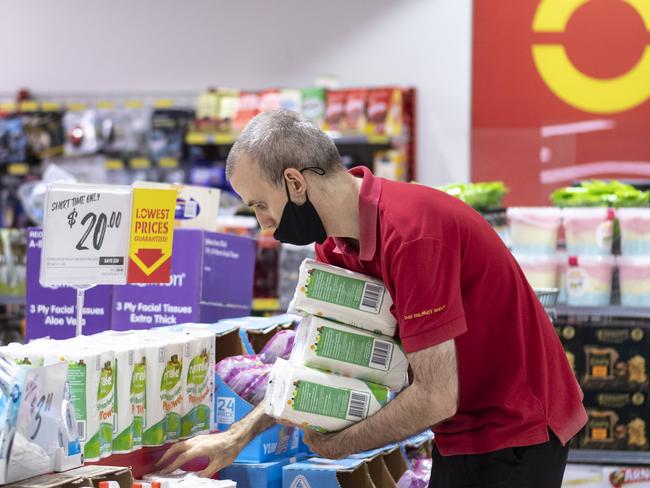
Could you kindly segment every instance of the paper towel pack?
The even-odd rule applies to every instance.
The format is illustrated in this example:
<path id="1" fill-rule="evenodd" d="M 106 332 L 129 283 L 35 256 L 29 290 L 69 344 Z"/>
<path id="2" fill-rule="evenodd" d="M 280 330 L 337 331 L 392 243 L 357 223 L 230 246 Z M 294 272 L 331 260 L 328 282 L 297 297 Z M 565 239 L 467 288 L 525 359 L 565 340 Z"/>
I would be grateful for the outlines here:
<path id="1" fill-rule="evenodd" d="M 356 327 L 393 337 L 396 329 L 396 321 L 390 311 L 393 303 L 384 284 L 380 280 L 344 269 L 320 263 L 307 258 L 301 265 L 298 285 L 293 299 L 289 307 L 289 313 L 296 313 L 304 316 L 310 314 L 327 318 Z"/>
<path id="2" fill-rule="evenodd" d="M 290 358 L 290 362 L 384 385 L 397 392 L 403 388 L 407 381 L 408 362 L 404 353 L 394 339 L 342 324 L 337 323 L 314 316 L 308 316 L 302 320 Z"/>
<path id="3" fill-rule="evenodd" d="M 374 414 L 390 400 L 391 393 L 387 387 L 352 378 L 327 373 L 291 363 L 279 358 L 272 368 L 269 382 L 264 400 L 265 413 L 277 419 L 283 420 L 299 426 L 312 428 L 321 432 L 339 431 Z"/>

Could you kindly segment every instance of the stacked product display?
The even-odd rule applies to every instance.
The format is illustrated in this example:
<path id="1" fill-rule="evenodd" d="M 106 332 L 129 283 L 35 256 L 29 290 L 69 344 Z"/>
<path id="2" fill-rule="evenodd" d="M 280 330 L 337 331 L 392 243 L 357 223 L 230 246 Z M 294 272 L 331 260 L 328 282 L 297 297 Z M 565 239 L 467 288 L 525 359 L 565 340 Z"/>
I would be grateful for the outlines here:
<path id="1" fill-rule="evenodd" d="M 625 306 L 650 307 L 650 208 L 622 208 L 618 209 L 597 207 L 553 208 L 520 207 L 507 209 L 510 222 L 510 243 L 516 257 L 532 286 L 536 288 L 561 288 L 561 301 L 574 306 L 607 306 L 619 300 L 612 292 L 616 267 L 619 271 L 618 278 L 621 304 Z M 564 231 L 567 252 L 558 251 L 558 237 L 561 226 Z M 616 234 L 620 235 L 620 256 L 612 255 Z"/>
<path id="2" fill-rule="evenodd" d="M 400 347 L 392 338 L 397 323 L 390 312 L 392 302 L 383 283 L 373 278 L 306 259 L 301 265 L 299 281 L 290 311 L 304 316 L 289 362 L 279 359 L 273 366 L 265 399 L 265 412 L 273 417 L 325 432 L 340 430 L 375 413 L 405 386 L 408 363 Z"/>

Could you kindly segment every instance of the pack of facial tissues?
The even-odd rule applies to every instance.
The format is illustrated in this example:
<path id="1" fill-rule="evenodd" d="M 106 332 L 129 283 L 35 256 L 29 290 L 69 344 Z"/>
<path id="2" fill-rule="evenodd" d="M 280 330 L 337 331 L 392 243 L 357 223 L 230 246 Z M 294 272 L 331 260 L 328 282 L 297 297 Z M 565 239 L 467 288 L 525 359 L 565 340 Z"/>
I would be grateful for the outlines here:
<path id="1" fill-rule="evenodd" d="M 305 316 L 299 327 L 289 361 L 278 359 L 272 367 L 264 400 L 265 412 L 275 418 L 323 432 L 339 431 L 374 414 L 407 384 L 408 363 L 402 349 L 393 337 L 397 324 L 390 311 L 392 301 L 383 283 L 370 277 L 306 259 L 300 267 L 300 279 L 289 311 Z"/>

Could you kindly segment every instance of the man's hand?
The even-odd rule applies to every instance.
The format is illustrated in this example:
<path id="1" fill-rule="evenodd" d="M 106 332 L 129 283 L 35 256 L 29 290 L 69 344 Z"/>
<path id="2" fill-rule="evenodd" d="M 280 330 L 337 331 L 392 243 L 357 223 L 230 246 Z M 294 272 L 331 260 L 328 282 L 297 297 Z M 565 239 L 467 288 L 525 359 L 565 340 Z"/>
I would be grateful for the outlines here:
<path id="1" fill-rule="evenodd" d="M 303 440 L 310 448 L 315 453 L 324 458 L 331 459 L 340 459 L 348 456 L 353 453 L 347 449 L 347 445 L 343 442 L 338 433 L 321 434 L 311 429 L 305 429 Z"/>
<path id="2" fill-rule="evenodd" d="M 198 436 L 185 441 L 174 444 L 157 463 L 157 467 L 165 466 L 169 461 L 175 457 L 175 460 L 165 468 L 160 471 L 163 474 L 169 474 L 182 466 L 192 460 L 203 457 L 207 457 L 209 461 L 208 467 L 197 474 L 202 477 L 211 477 L 218 471 L 234 462 L 239 453 L 245 445 L 241 440 L 229 430 L 222 433 Z"/>
<path id="3" fill-rule="evenodd" d="M 245 417 L 231 426 L 227 431 L 215 434 L 198 436 L 176 444 L 170 448 L 158 462 L 156 467 L 161 468 L 169 463 L 175 457 L 174 461 L 161 471 L 162 474 L 169 474 L 192 460 L 203 457 L 207 457 L 209 461 L 209 466 L 198 474 L 203 477 L 210 477 L 223 468 L 231 464 L 246 445 L 260 433 L 274 425 L 275 421 L 264 413 L 263 404 L 259 404 Z"/>

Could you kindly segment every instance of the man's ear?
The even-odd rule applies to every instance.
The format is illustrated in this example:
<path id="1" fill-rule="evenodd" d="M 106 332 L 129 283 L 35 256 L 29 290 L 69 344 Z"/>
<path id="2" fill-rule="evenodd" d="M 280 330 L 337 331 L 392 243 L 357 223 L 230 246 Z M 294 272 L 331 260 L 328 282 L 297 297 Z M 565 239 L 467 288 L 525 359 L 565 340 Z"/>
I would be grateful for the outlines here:
<path id="1" fill-rule="evenodd" d="M 284 178 L 290 188 L 291 194 L 297 197 L 302 197 L 305 193 L 307 189 L 306 181 L 302 173 L 298 170 L 294 168 L 287 168 L 284 172 Z"/>

